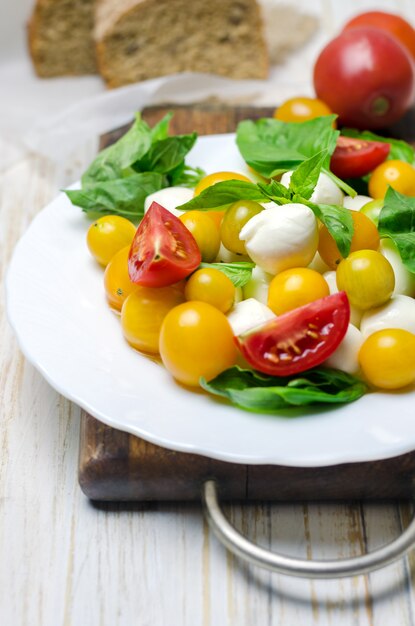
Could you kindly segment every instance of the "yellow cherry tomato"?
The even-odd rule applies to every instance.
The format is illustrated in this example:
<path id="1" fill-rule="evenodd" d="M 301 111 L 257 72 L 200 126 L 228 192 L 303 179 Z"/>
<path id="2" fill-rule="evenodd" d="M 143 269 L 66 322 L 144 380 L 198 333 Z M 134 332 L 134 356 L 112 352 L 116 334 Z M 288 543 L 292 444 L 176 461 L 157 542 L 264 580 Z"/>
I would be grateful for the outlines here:
<path id="1" fill-rule="evenodd" d="M 389 300 L 393 292 L 395 284 L 395 277 L 393 269 L 388 260 L 381 254 L 373 250 L 361 250 L 352 253 L 339 264 L 336 274 L 336 278 L 337 286 L 340 291 L 345 291 L 351 304 L 359 309 L 364 310 L 379 306 Z"/>
<path id="2" fill-rule="evenodd" d="M 329 287 L 327 282 L 321 274 L 309 268 L 294 268 L 282 272 L 275 276 L 270 283 L 268 295 L 268 306 L 275 314 L 279 315 L 324 297 L 330 295 Z"/>
<path id="3" fill-rule="evenodd" d="M 234 342 L 232 329 L 225 315 L 212 305 L 202 302 L 187 302 L 176 307 L 167 314 L 161 327 L 159 349 L 162 360 L 167 369 L 178 382 L 190 386 L 198 386 L 200 377 L 210 380 L 237 362 L 237 350 Z"/>
<path id="4" fill-rule="evenodd" d="M 182 214 L 179 218 L 186 227 L 193 235 L 200 250 L 202 257 L 202 261 L 207 262 L 213 262 L 218 254 L 220 245 L 220 237 L 219 230 L 211 217 L 207 213 L 196 210 L 191 210 Z"/>
<path id="5" fill-rule="evenodd" d="M 87 234 L 87 245 L 92 255 L 99 263 L 105 267 L 116 253 L 126 246 L 131 244 L 137 228 L 127 219 L 113 214 L 108 216 L 104 216 L 95 221 L 89 228 Z"/>
<path id="6" fill-rule="evenodd" d="M 398 389 L 415 382 L 415 335 L 403 329 L 384 329 L 374 333 L 368 337 L 362 345 L 359 352 L 359 362 L 365 376 L 371 384 L 382 389 Z"/>
<path id="7" fill-rule="evenodd" d="M 364 214 L 358 211 L 350 211 L 353 222 L 354 231 L 351 244 L 350 253 L 360 250 L 367 249 L 377 250 L 379 246 L 380 240 L 379 233 L 376 226 L 371 219 Z M 319 242 L 318 251 L 321 257 L 328 266 L 332 269 L 336 269 L 343 257 L 340 252 L 334 239 L 329 232 L 326 226 L 323 225 L 319 231 Z"/>
<path id="8" fill-rule="evenodd" d="M 246 254 L 245 243 L 239 239 L 240 232 L 245 224 L 255 215 L 264 210 L 263 206 L 254 201 L 238 201 L 229 206 L 224 216 L 221 226 L 220 233 L 222 242 L 225 247 L 232 252 L 239 254 Z"/>
<path id="9" fill-rule="evenodd" d="M 384 204 L 384 199 L 378 199 L 370 201 L 360 208 L 360 212 L 364 213 L 376 226 L 378 226 L 379 216 Z"/>
<path id="10" fill-rule="evenodd" d="M 251 182 L 249 178 L 239 173 L 226 171 L 221 171 L 214 173 L 210 174 L 201 179 L 197 185 L 194 191 L 194 196 L 199 195 L 202 191 L 215 184 L 221 182 L 232 180 L 238 180 L 247 182 Z"/>
<path id="11" fill-rule="evenodd" d="M 182 290 L 173 285 L 168 287 L 158 288 L 145 287 L 136 285 L 134 290 L 127 298 L 122 306 L 121 317 L 121 323 L 124 336 L 128 343 L 138 350 L 156 355 L 158 352 L 160 329 L 164 318 L 171 309 L 184 301 L 184 296 Z"/>
<path id="12" fill-rule="evenodd" d="M 224 215 L 225 215 L 225 211 L 217 210 L 210 210 L 206 211 L 206 213 L 215 223 L 219 231 Z"/>
<path id="13" fill-rule="evenodd" d="M 274 118 L 286 122 L 303 122 L 318 117 L 332 114 L 331 109 L 321 100 L 316 98 L 302 97 L 296 97 L 286 101 L 274 111 Z"/>
<path id="14" fill-rule="evenodd" d="M 128 258 L 130 246 L 127 246 L 116 253 L 106 267 L 104 275 L 104 285 L 107 299 L 111 307 L 119 311 L 121 310 L 124 301 L 131 292 L 135 289 L 136 285 L 130 280 L 128 270 Z"/>
<path id="15" fill-rule="evenodd" d="M 232 307 L 235 299 L 235 287 L 229 278 L 221 271 L 215 268 L 203 268 L 193 273 L 187 282 L 185 289 L 185 296 L 187 301 L 201 301 L 210 304 L 225 313 Z"/>
<path id="16" fill-rule="evenodd" d="M 370 196 L 376 199 L 382 198 L 385 196 L 388 186 L 390 186 L 400 193 L 410 196 L 415 196 L 415 168 L 408 163 L 397 160 L 387 160 L 376 168 L 370 176 L 368 188 Z"/>

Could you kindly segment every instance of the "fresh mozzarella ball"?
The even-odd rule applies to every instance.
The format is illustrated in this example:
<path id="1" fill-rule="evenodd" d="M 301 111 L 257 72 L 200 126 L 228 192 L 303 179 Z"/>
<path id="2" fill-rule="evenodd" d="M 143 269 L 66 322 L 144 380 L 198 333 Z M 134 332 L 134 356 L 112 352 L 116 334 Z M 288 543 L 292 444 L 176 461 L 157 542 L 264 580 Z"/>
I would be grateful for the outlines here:
<path id="1" fill-rule="evenodd" d="M 316 186 L 312 195 L 310 201 L 317 204 L 322 204 L 343 205 L 344 194 L 329 176 L 322 171 L 319 176 Z M 281 184 L 288 188 L 293 171 L 286 171 L 281 178 Z"/>
<path id="2" fill-rule="evenodd" d="M 227 318 L 231 326 L 235 336 L 239 335 L 257 326 L 259 326 L 272 319 L 276 318 L 276 315 L 266 306 L 253 298 L 250 298 L 234 305 L 234 306 L 227 315 Z"/>
<path id="3" fill-rule="evenodd" d="M 323 260 L 320 255 L 318 251 L 317 251 L 313 259 L 309 265 L 308 264 L 308 268 L 318 272 L 322 274 L 325 272 L 329 271 L 329 267 Z"/>
<path id="4" fill-rule="evenodd" d="M 244 285 L 243 290 L 244 299 L 253 298 L 266 305 L 268 300 L 269 285 L 274 276 L 266 272 L 256 265 L 252 271 L 250 280 Z"/>
<path id="5" fill-rule="evenodd" d="M 415 274 L 406 269 L 401 259 L 400 255 L 396 246 L 392 240 L 386 238 L 381 240 L 379 248 L 379 252 L 389 261 L 392 266 L 395 276 L 395 286 L 393 295 L 402 294 L 402 295 L 413 296 L 415 295 Z"/>
<path id="6" fill-rule="evenodd" d="M 235 262 L 248 261 L 252 260 L 246 255 L 235 253 L 228 250 L 221 242 L 218 254 L 215 260 L 217 262 L 230 263 Z"/>
<path id="7" fill-rule="evenodd" d="M 343 206 L 350 210 L 359 211 L 364 205 L 373 200 L 374 199 L 370 197 L 365 195 L 356 195 L 355 197 L 347 196 L 344 197 Z"/>
<path id="8" fill-rule="evenodd" d="M 326 366 L 341 370 L 350 374 L 355 374 L 359 369 L 358 354 L 363 341 L 362 333 L 353 325 L 349 324 L 346 334 L 339 346 L 324 363 Z"/>
<path id="9" fill-rule="evenodd" d="M 193 198 L 193 190 L 185 187 L 168 187 L 153 193 L 146 197 L 144 205 L 144 211 L 147 212 L 153 201 L 155 201 L 168 210 L 176 216 L 182 215 L 183 211 L 176 210 L 176 207 L 189 201 Z"/>
<path id="10" fill-rule="evenodd" d="M 330 294 L 338 293 L 338 290 L 336 278 L 336 271 L 329 271 L 322 274 L 329 286 Z M 359 329 L 363 313 L 364 312 L 350 304 L 350 323 Z"/>
<path id="11" fill-rule="evenodd" d="M 246 250 L 251 259 L 265 271 L 274 274 L 293 267 L 306 267 L 314 257 L 318 244 L 318 232 L 317 221 L 311 209 L 302 204 L 295 203 L 280 205 L 261 212 L 251 218 L 243 227 L 240 233 L 240 239 L 244 241 Z"/>
<path id="12" fill-rule="evenodd" d="M 404 295 L 395 295 L 384 305 L 369 310 L 364 313 L 361 322 L 360 328 L 364 338 L 365 338 L 377 331 L 384 329 L 398 328 L 403 329 L 415 334 L 415 299 Z"/>

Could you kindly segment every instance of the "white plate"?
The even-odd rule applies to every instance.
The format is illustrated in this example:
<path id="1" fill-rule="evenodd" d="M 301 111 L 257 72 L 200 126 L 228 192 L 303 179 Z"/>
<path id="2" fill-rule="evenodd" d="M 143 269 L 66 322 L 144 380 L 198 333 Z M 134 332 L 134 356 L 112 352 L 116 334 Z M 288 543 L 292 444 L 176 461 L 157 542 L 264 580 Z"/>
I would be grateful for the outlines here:
<path id="1" fill-rule="evenodd" d="M 106 304 L 102 282 L 103 273 L 88 253 L 85 242 L 88 221 L 80 209 L 74 207 L 62 193 L 36 217 L 16 248 L 7 276 L 7 299 L 8 315 L 26 357 L 60 393 L 74 401 L 103 422 L 169 448 L 201 454 L 228 461 L 257 464 L 267 463 L 300 466 L 318 466 L 386 458 L 415 449 L 415 392 L 370 394 L 351 404 L 323 410 L 313 409 L 297 417 L 260 415 L 240 410 L 201 392 L 190 392 L 177 385 L 162 366 L 131 349 L 123 339 L 119 319 Z M 189 163 L 203 167 L 208 172 L 220 170 L 247 171 L 235 147 L 233 134 L 201 137 L 189 156 Z"/>

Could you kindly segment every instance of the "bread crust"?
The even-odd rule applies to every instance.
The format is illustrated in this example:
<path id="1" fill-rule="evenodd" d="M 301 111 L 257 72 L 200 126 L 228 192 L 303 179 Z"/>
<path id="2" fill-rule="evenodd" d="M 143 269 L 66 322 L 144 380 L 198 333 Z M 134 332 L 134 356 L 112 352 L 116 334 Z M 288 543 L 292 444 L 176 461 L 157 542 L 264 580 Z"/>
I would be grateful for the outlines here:
<path id="1" fill-rule="evenodd" d="M 28 48 L 36 74 L 40 77 L 50 77 L 66 75 L 72 76 L 86 74 L 97 74 L 97 66 L 95 56 L 95 48 L 92 36 L 92 30 L 91 28 L 89 43 L 85 40 L 85 54 L 79 59 L 73 59 L 70 54 L 66 59 L 66 63 L 65 68 L 57 69 L 56 67 L 51 70 L 49 66 L 49 59 L 45 51 L 45 47 L 42 41 L 42 29 L 44 25 L 44 11 L 47 10 L 59 9 L 59 5 L 62 4 L 62 0 L 36 0 L 32 13 L 27 24 L 27 42 Z M 50 49 L 50 55 L 53 56 L 53 43 L 49 43 Z M 91 22 L 93 9 L 92 0 L 91 1 Z"/>
<path id="2" fill-rule="evenodd" d="M 125 80 L 120 74 L 113 71 L 108 60 L 107 49 L 108 43 L 119 27 L 126 24 L 135 17 L 142 15 L 144 16 L 146 11 L 151 10 L 152 5 L 160 0 L 126 0 L 122 3 L 118 0 L 96 0 L 95 9 L 95 19 L 94 36 L 97 54 L 97 59 L 99 71 L 110 88 L 118 87 L 131 82 L 137 82 L 133 80 Z M 257 55 L 255 59 L 255 71 L 245 76 L 236 76 L 231 72 L 225 72 L 216 67 L 214 72 L 220 74 L 236 78 L 246 78 L 267 79 L 269 70 L 269 55 L 263 32 L 263 23 L 261 10 L 256 0 L 250 0 L 251 8 L 254 12 L 254 20 L 256 27 L 254 35 L 257 39 L 255 44 Z M 169 71 L 162 71 L 143 77 L 138 80 L 169 74 Z M 197 0 L 188 0 L 195 4 Z M 185 69 L 192 71 L 191 67 Z M 204 4 L 209 0 L 203 0 Z"/>

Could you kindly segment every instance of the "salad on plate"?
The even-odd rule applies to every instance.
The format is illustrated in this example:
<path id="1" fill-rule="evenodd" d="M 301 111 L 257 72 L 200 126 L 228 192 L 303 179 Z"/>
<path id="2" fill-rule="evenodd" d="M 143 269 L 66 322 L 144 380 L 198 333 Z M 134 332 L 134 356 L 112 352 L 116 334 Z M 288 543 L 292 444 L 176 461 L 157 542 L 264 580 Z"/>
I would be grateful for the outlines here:
<path id="1" fill-rule="evenodd" d="M 336 130 L 336 115 L 327 114 L 302 122 L 280 120 L 276 117 L 239 123 L 235 142 L 247 166 L 243 172 L 222 171 L 218 154 L 216 171 L 208 174 L 186 164 L 186 156 L 197 140 L 196 134 L 169 136 L 170 113 L 151 129 L 138 114 L 132 127 L 118 142 L 102 151 L 83 175 L 81 189 L 66 190 L 69 200 L 94 218 L 86 234 L 88 249 L 103 268 L 103 286 L 109 306 L 120 315 L 120 327 L 126 341 L 140 353 L 160 360 L 178 383 L 190 390 L 200 388 L 251 411 L 276 413 L 285 408 L 351 402 L 370 392 L 409 389 L 415 381 L 415 176 L 413 147 L 402 141 L 352 129 Z"/>

